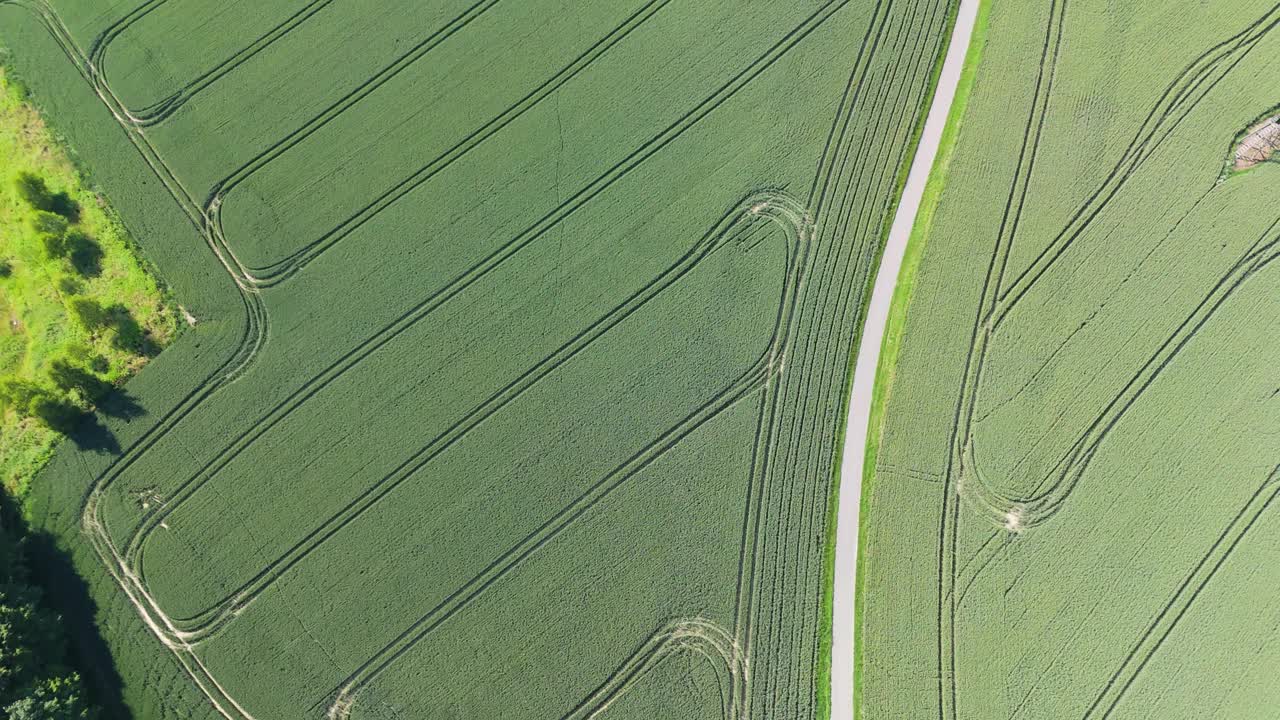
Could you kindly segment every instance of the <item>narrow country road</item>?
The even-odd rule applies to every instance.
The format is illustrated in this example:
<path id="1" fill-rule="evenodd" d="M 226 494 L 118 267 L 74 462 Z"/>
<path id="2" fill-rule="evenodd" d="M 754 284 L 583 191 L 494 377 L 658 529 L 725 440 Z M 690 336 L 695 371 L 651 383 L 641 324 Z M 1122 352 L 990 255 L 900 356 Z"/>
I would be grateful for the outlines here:
<path id="1" fill-rule="evenodd" d="M 867 309 L 855 366 L 842 461 L 835 548 L 831 680 L 831 720 L 849 720 L 853 718 L 854 671 L 856 651 L 854 639 L 856 575 L 857 570 L 859 514 L 868 425 L 874 384 L 887 318 L 907 244 L 955 95 L 977 15 L 979 0 L 961 0 L 944 63 L 900 202 L 897 208 Z"/>

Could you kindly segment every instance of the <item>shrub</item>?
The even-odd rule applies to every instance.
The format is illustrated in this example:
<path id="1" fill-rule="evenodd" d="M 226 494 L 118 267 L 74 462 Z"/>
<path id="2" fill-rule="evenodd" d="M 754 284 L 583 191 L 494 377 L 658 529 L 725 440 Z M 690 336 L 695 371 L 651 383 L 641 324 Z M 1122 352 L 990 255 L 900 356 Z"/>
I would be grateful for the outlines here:
<path id="1" fill-rule="evenodd" d="M 25 416 L 33 399 L 44 391 L 38 384 L 12 376 L 0 377 L 0 407 L 14 409 L 20 414 Z"/>
<path id="2" fill-rule="evenodd" d="M 12 263 L 8 260 L 0 260 L 0 279 L 7 278 L 12 275 Z"/>
<path id="3" fill-rule="evenodd" d="M 56 260 L 66 257 L 67 253 L 67 246 L 63 235 L 46 233 L 40 235 L 39 240 L 44 257 L 49 260 Z"/>
<path id="4" fill-rule="evenodd" d="M 113 390 L 113 386 L 109 383 L 78 364 L 65 357 L 61 357 L 52 359 L 48 371 L 49 377 L 54 386 L 66 393 L 77 393 L 88 404 L 93 405 L 97 403 Z"/>
<path id="5" fill-rule="evenodd" d="M 77 325 L 87 332 L 92 333 L 109 325 L 110 317 L 102 305 L 93 299 L 81 296 L 76 296 L 68 299 L 66 303 L 68 314 Z"/>
<path id="6" fill-rule="evenodd" d="M 108 323 L 113 331 L 112 346 L 120 350 L 149 357 L 156 355 L 159 351 L 159 346 L 149 334 L 147 330 L 141 326 L 129 309 L 123 305 L 118 304 L 106 309 L 109 317 Z"/>
<path id="7" fill-rule="evenodd" d="M 101 273 L 101 262 L 104 254 L 101 246 L 86 233 L 78 228 L 72 228 L 65 233 L 62 243 L 65 255 L 70 260 L 71 264 L 83 277 L 95 277 Z"/>
<path id="8" fill-rule="evenodd" d="M 60 273 L 55 277 L 54 284 L 60 294 L 64 295 L 74 295 L 80 292 L 84 288 L 81 279 L 69 274 L 64 274 Z"/>
<path id="9" fill-rule="evenodd" d="M 67 219 L 54 213 L 45 211 L 38 211 L 32 219 L 31 224 L 32 228 L 38 233 L 44 235 L 53 235 L 62 236 L 67 230 L 69 225 Z"/>
<path id="10" fill-rule="evenodd" d="M 44 211 L 50 211 L 54 208 L 53 197 L 43 178 L 29 172 L 20 172 L 16 180 L 16 187 L 19 195 L 28 205 L 37 210 Z"/>

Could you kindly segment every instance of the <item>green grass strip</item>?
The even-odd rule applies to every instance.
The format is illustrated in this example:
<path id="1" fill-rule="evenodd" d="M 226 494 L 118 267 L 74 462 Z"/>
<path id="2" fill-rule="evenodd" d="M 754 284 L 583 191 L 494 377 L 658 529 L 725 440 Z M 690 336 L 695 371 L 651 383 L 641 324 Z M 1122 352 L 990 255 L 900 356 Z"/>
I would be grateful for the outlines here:
<path id="1" fill-rule="evenodd" d="M 892 299 L 878 362 L 868 425 L 860 507 L 859 541 L 855 601 L 854 640 L 856 649 L 853 697 L 855 719 L 862 716 L 863 674 L 865 647 L 861 641 L 865 587 L 866 550 L 868 538 L 868 521 L 871 516 L 870 501 L 885 412 L 890 395 L 907 315 L 927 241 L 943 191 L 966 109 L 983 53 L 988 29 L 991 0 L 980 0 L 972 36 L 953 100 L 908 242 Z"/>

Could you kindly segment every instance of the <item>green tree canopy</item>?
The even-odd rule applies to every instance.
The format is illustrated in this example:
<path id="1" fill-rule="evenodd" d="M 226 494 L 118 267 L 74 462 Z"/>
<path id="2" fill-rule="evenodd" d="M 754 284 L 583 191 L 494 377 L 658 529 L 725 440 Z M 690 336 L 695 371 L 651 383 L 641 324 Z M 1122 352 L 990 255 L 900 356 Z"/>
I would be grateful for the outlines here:
<path id="1" fill-rule="evenodd" d="M 96 404 L 104 397 L 112 391 L 113 386 L 109 383 L 78 364 L 65 357 L 59 357 L 52 360 L 49 367 L 48 374 L 54 386 L 66 393 L 78 393 L 85 402 L 91 405 Z"/>
<path id="2" fill-rule="evenodd" d="M 98 715 L 84 700 L 79 676 L 72 673 L 65 676 L 51 678 L 44 681 L 31 690 L 27 695 L 5 707 L 9 720 L 93 720 Z"/>
<path id="3" fill-rule="evenodd" d="M 59 215 L 51 212 L 43 211 L 38 211 L 31 220 L 31 227 L 38 233 L 42 235 L 51 235 L 62 236 L 67 232 L 69 225 L 67 219 Z"/>
<path id="4" fill-rule="evenodd" d="M 90 298 L 79 296 L 67 299 L 66 308 L 71 319 L 87 332 L 91 333 L 110 325 L 110 316 L 100 303 Z"/>
<path id="5" fill-rule="evenodd" d="M 34 209 L 42 211 L 51 211 L 53 207 L 53 196 L 43 178 L 30 172 L 20 172 L 17 177 L 15 183 L 19 196 Z"/>

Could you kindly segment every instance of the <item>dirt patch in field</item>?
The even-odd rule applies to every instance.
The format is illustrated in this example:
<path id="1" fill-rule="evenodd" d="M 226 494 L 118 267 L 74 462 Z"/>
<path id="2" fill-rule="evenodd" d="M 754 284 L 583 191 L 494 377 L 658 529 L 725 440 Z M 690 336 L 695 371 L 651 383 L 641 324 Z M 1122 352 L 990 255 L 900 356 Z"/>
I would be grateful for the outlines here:
<path id="1" fill-rule="evenodd" d="M 1244 170 L 1271 159 L 1276 150 L 1280 148 L 1280 116 L 1273 116 L 1252 127 L 1238 145 L 1235 152 L 1234 165 L 1234 170 Z"/>

